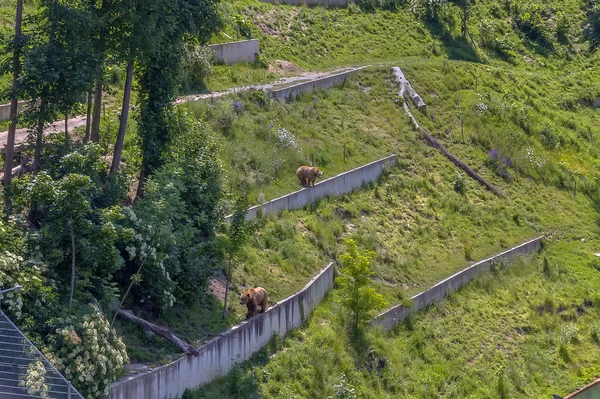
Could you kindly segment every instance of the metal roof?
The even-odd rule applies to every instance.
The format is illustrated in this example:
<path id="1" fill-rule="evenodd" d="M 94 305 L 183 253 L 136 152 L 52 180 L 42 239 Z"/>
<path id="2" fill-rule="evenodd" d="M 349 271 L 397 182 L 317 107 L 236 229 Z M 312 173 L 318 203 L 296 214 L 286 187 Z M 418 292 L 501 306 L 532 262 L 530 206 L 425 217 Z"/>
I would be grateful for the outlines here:
<path id="1" fill-rule="evenodd" d="M 23 334 L 1 310 L 0 313 L 0 399 L 19 399 L 42 398 L 41 394 L 29 394 L 26 388 L 20 386 L 19 382 L 23 380 L 30 364 L 41 361 L 46 370 L 45 383 L 49 389 L 46 398 L 57 399 L 85 399 L 81 395 Z"/>

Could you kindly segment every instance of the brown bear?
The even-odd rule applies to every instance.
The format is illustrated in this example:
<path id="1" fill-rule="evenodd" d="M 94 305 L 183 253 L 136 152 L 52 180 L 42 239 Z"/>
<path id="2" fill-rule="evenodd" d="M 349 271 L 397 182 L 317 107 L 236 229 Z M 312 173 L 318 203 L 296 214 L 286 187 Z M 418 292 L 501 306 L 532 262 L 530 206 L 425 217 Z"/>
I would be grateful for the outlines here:
<path id="1" fill-rule="evenodd" d="M 241 294 L 240 299 L 240 305 L 246 305 L 248 310 L 246 318 L 252 317 L 256 312 L 258 306 L 262 307 L 259 313 L 264 313 L 267 308 L 267 292 L 264 288 L 260 287 L 251 288 Z"/>
<path id="2" fill-rule="evenodd" d="M 314 183 L 317 177 L 322 178 L 324 173 L 316 167 L 305 166 L 301 166 L 297 169 L 296 174 L 300 181 L 300 184 L 305 187 L 309 187 L 313 186 L 314 188 Z"/>

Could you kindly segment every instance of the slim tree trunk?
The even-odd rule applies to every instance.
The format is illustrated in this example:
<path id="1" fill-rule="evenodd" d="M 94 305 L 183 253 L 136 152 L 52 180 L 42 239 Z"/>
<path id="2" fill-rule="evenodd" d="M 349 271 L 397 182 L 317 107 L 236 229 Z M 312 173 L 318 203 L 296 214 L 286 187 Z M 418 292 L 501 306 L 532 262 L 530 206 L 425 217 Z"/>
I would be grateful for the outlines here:
<path id="1" fill-rule="evenodd" d="M 84 143 L 88 142 L 90 138 L 91 118 L 92 104 L 93 96 L 92 91 L 91 89 L 88 93 L 87 99 L 87 103 L 86 124 L 86 129 L 84 139 Z"/>
<path id="2" fill-rule="evenodd" d="M 233 255 L 231 254 L 230 254 L 226 279 L 225 296 L 224 301 L 224 305 L 223 314 L 222 318 L 225 319 L 227 310 L 227 306 L 228 294 L 229 286 L 231 277 L 232 259 Z"/>
<path id="3" fill-rule="evenodd" d="M 73 300 L 74 290 L 75 279 L 76 265 L 75 242 L 75 238 L 72 223 L 71 221 L 69 224 L 71 240 L 71 245 L 72 265 L 71 276 L 70 289 L 71 287 L 69 302 L 69 309 L 71 309 Z"/>
<path id="4" fill-rule="evenodd" d="M 469 0 L 463 0 L 463 5 L 462 26 L 462 35 L 465 40 L 468 32 L 467 22 L 468 18 L 468 8 Z"/>
<path id="5" fill-rule="evenodd" d="M 139 275 L 147 259 L 147 258 L 148 257 L 144 258 L 140 265 L 140 266 L 135 274 L 131 277 L 131 281 L 129 286 L 127 290 L 119 302 L 119 304 L 116 310 L 110 325 L 111 329 L 112 328 L 116 319 L 116 317 L 130 291 L 136 280 L 135 276 Z"/>
<path id="6" fill-rule="evenodd" d="M 102 79 L 98 78 L 96 81 L 95 92 L 94 106 L 93 111 L 91 131 L 90 136 L 90 140 L 93 142 L 99 142 L 99 131 L 101 114 L 102 100 Z"/>
<path id="7" fill-rule="evenodd" d="M 110 175 L 113 176 L 118 172 L 120 163 L 126 129 L 127 124 L 130 99 L 134 69 L 134 61 L 130 60 L 127 66 L 127 72 L 123 100 L 119 129 L 111 166 Z"/>
<path id="8" fill-rule="evenodd" d="M 40 102 L 40 107 L 39 111 L 38 124 L 36 134 L 36 138 L 34 158 L 33 165 L 33 172 L 36 176 L 40 168 L 41 162 L 41 152 L 43 140 L 44 128 L 45 124 L 46 104 L 46 95 L 43 95 Z"/>
<path id="9" fill-rule="evenodd" d="M 68 111 L 65 111 L 65 131 L 64 129 L 65 135 L 65 142 L 68 143 L 69 141 L 68 124 Z"/>
<path id="10" fill-rule="evenodd" d="M 4 168 L 4 186 L 5 188 L 9 186 L 11 181 L 13 164 L 14 148 L 16 130 L 18 103 L 18 99 L 15 92 L 20 70 L 20 61 L 19 54 L 21 34 L 22 12 L 23 4 L 22 0 L 17 0 L 15 31 L 15 44 L 13 58 L 13 83 L 12 81 L 13 96 L 11 100 L 10 115 L 10 122 L 7 139 L 6 148 L 6 154 Z M 10 200 L 7 196 L 7 202 Z"/>
<path id="11" fill-rule="evenodd" d="M 139 198 L 143 197 L 144 193 L 145 184 L 145 180 L 147 175 L 147 164 L 145 160 L 143 158 L 140 172 L 138 186 L 136 194 L 136 199 Z"/>

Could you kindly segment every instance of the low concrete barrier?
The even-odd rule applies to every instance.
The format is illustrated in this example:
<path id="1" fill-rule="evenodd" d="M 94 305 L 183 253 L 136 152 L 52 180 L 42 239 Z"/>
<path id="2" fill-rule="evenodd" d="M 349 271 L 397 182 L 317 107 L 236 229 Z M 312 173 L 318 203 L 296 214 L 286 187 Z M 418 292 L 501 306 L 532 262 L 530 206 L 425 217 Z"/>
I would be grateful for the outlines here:
<path id="1" fill-rule="evenodd" d="M 259 53 L 259 41 L 255 38 L 250 40 L 245 40 L 241 41 L 210 45 L 208 47 L 214 51 L 214 56 L 216 61 L 229 65 L 234 63 L 243 61 L 252 62 L 256 60 L 256 54 Z"/>
<path id="2" fill-rule="evenodd" d="M 321 78 L 297 84 L 280 89 L 275 89 L 271 90 L 272 97 L 279 100 L 294 100 L 300 93 L 312 91 L 316 89 L 324 89 L 343 84 L 348 77 L 349 76 L 354 73 L 367 67 L 365 66 L 358 68 Z"/>
<path id="3" fill-rule="evenodd" d="M 6 104 L 4 104 L 0 105 L 0 121 L 6 121 L 10 119 L 10 103 Z M 18 103 L 17 112 L 22 112 L 24 109 L 27 103 L 27 101 L 21 101 L 19 102 Z"/>
<path id="4" fill-rule="evenodd" d="M 470 282 L 473 278 L 482 273 L 489 271 L 491 266 L 502 261 L 511 260 L 521 255 L 533 253 L 541 248 L 541 241 L 543 237 L 538 237 L 506 251 L 474 264 L 435 285 L 427 291 L 418 294 L 412 297 L 412 306 L 408 307 L 402 305 L 398 305 L 381 314 L 374 319 L 370 321 L 370 325 L 381 326 L 385 331 L 393 328 L 399 321 L 403 320 L 411 314 L 419 311 L 436 302 L 440 301 L 450 293 L 457 290 Z"/>
<path id="5" fill-rule="evenodd" d="M 262 205 L 253 206 L 248 211 L 246 218 L 248 220 L 255 219 L 262 208 L 262 215 L 273 214 L 283 210 L 289 210 L 300 209 L 307 205 L 315 202 L 319 199 L 329 195 L 333 195 L 337 196 L 346 194 L 359 187 L 377 180 L 385 168 L 392 165 L 396 162 L 396 155 L 394 154 L 389 156 L 343 173 L 317 183 L 312 187 L 302 189 L 267 202 Z M 229 223 L 233 215 L 225 216 L 225 222 Z"/>
<path id="6" fill-rule="evenodd" d="M 600 108 L 600 96 L 596 97 L 594 104 L 595 107 Z"/>
<path id="7" fill-rule="evenodd" d="M 166 399 L 181 396 L 187 388 L 192 389 L 226 375 L 236 362 L 244 361 L 270 341 L 275 334 L 283 335 L 291 330 L 300 327 L 309 314 L 322 300 L 333 284 L 334 276 L 334 266 L 330 263 L 299 292 L 272 306 L 267 311 L 237 325 L 200 347 L 198 357 L 187 355 L 170 364 L 158 368 L 150 372 L 126 378 L 111 384 L 111 399 Z"/>

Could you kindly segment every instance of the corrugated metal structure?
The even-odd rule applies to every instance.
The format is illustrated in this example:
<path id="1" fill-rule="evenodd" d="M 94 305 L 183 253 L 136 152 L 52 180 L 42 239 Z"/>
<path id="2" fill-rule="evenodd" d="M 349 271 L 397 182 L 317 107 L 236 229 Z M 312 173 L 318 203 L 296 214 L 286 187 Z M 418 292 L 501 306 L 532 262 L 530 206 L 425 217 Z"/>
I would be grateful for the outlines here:
<path id="1" fill-rule="evenodd" d="M 83 397 L 42 354 L 25 336 L 4 313 L 0 310 L 0 399 L 9 399 L 45 398 L 58 399 L 83 399 Z M 45 378 L 46 394 L 32 392 L 28 393 L 27 389 L 21 386 L 20 382 L 24 381 L 29 365 L 38 362 L 42 363 L 46 372 Z"/>

